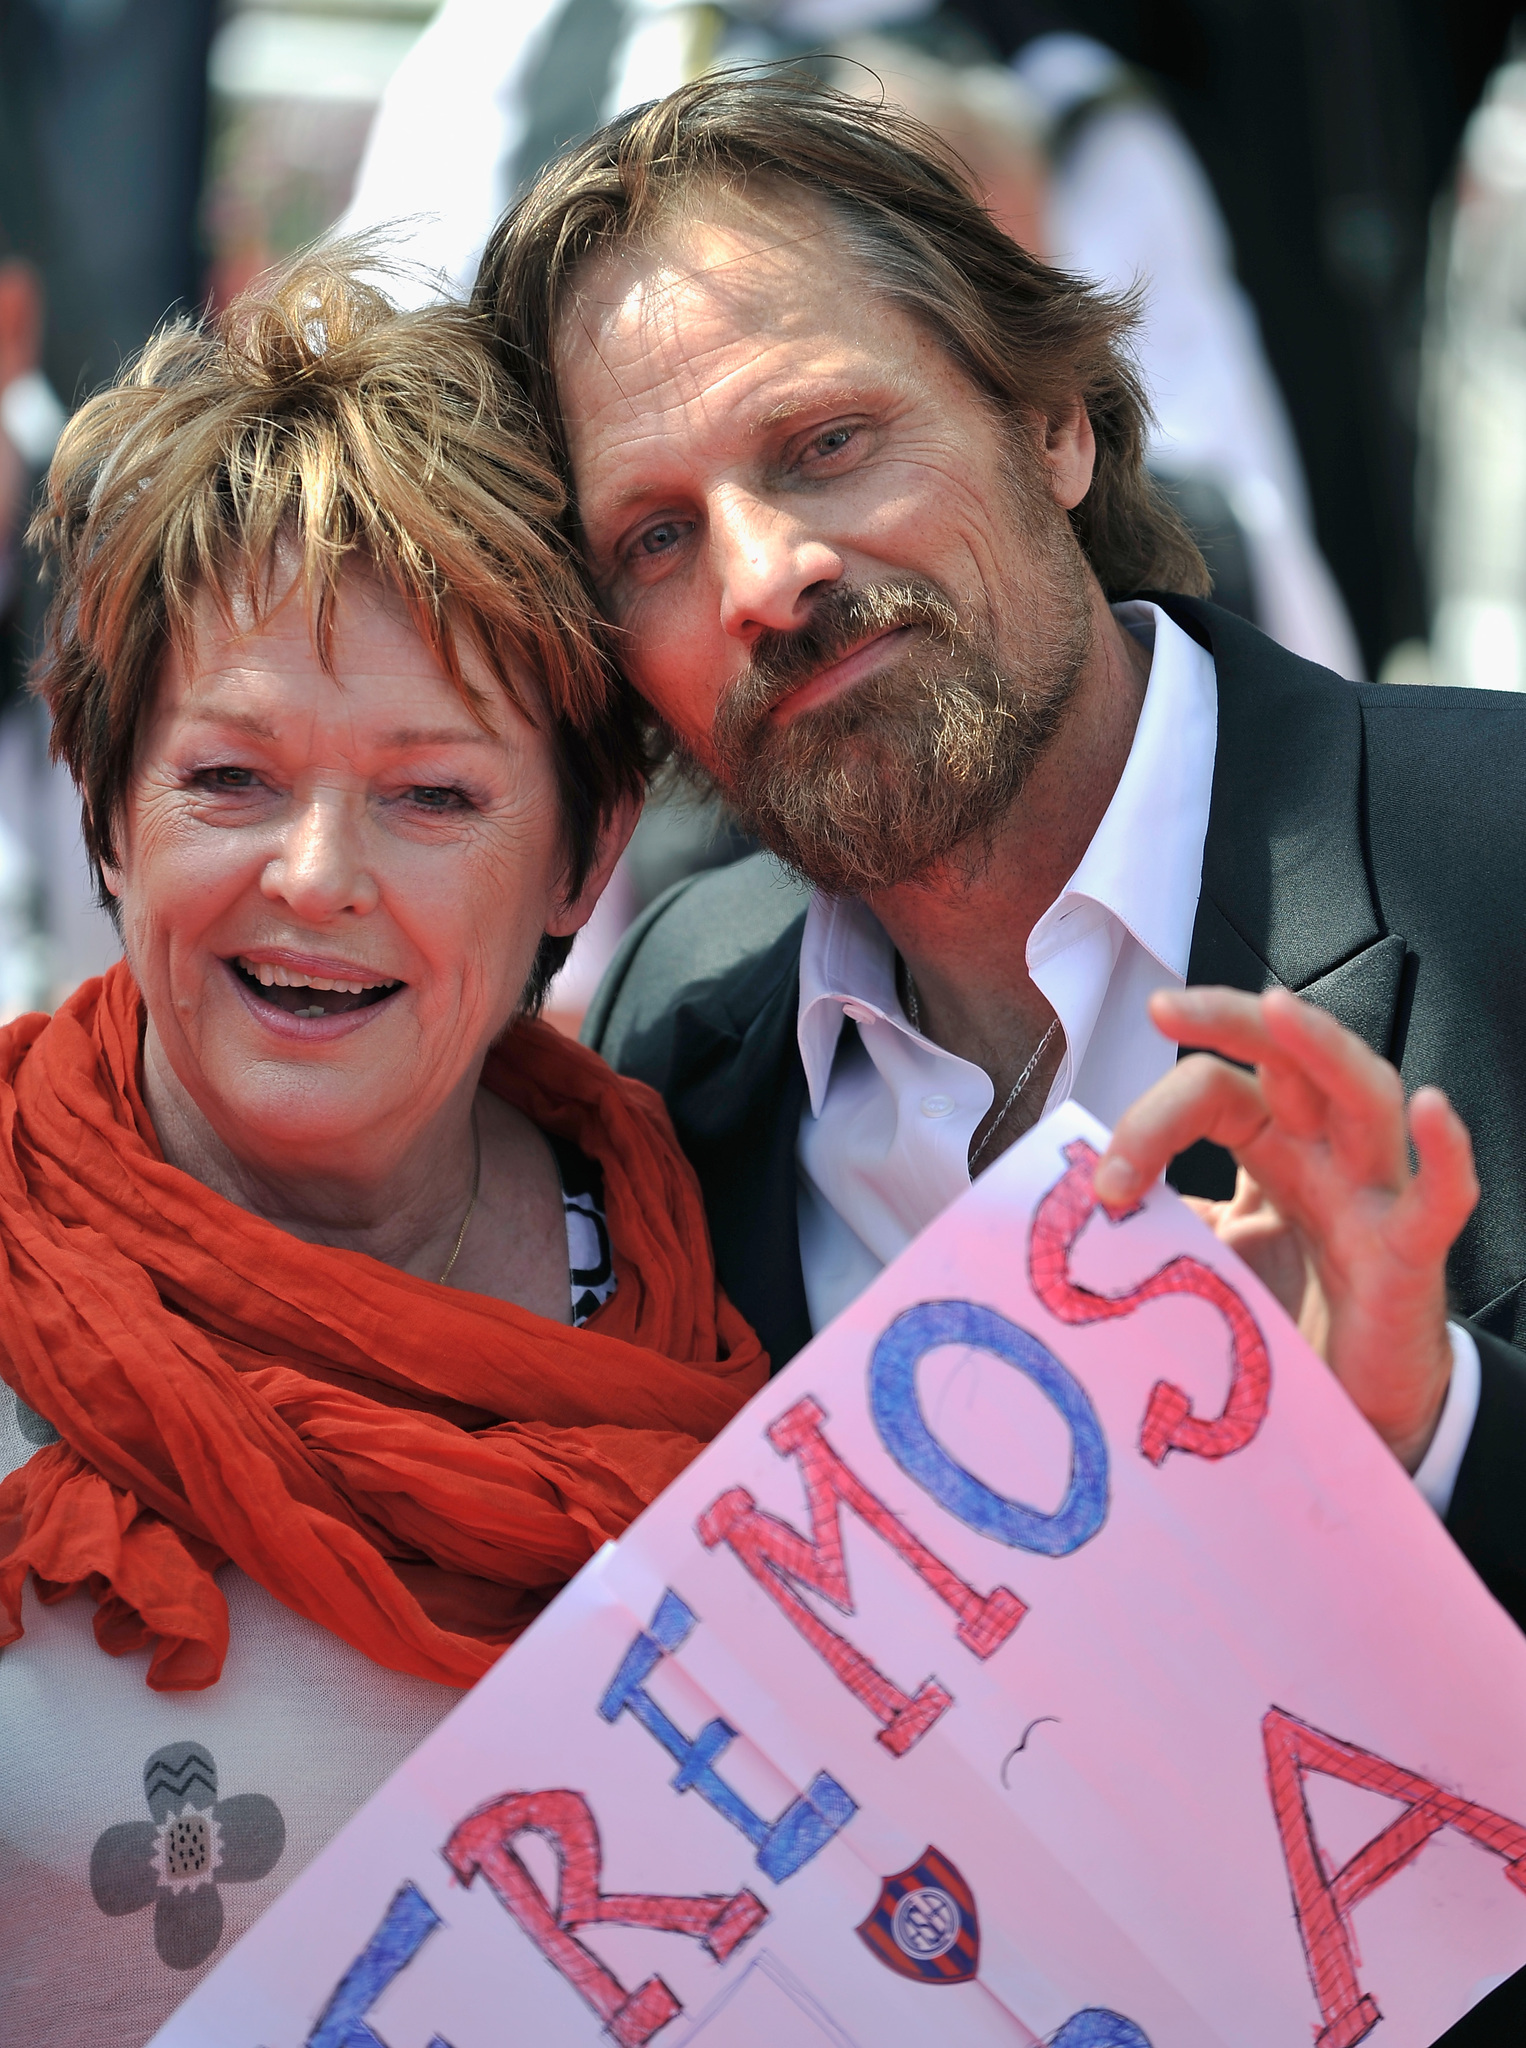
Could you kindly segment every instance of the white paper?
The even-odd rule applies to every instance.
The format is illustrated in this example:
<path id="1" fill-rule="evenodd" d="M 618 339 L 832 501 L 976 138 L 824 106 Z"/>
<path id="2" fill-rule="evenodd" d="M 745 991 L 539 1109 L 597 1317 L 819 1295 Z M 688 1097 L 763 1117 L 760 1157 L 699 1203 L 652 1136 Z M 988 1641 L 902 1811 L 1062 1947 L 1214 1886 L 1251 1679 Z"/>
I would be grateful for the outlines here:
<path id="1" fill-rule="evenodd" d="M 1425 2048 L 1526 1954 L 1526 1647 L 1392 1458 L 1255 1280 L 1166 1189 L 1118 1224 L 1092 1208 L 1088 1162 L 1106 1134 L 1068 1105 L 1012 1149 L 753 1402 L 624 1537 L 604 1550 L 185 2002 L 155 2048 L 431 2048 L 657 2042 L 660 2048 L 888 2048 L 1052 2042 L 1059 2048 L 1348 2048 Z"/>

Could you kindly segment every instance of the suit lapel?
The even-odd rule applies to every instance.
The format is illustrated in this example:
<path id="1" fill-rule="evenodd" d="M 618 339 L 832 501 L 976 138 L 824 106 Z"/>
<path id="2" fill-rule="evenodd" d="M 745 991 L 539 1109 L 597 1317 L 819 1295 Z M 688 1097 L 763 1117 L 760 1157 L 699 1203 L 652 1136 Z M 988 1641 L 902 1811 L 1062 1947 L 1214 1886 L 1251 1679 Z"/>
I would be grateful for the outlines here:
<path id="1" fill-rule="evenodd" d="M 798 917 L 767 952 L 734 977 L 705 987 L 698 1002 L 682 1004 L 675 1018 L 669 1080 L 663 1091 L 677 1134 L 702 1184 L 719 1281 L 761 1338 L 777 1371 L 811 1338 L 798 1235 L 796 1142 L 807 1089 L 797 1043 L 798 965 L 803 919 Z"/>
<path id="2" fill-rule="evenodd" d="M 1391 1054 L 1406 955 L 1403 937 L 1386 931 L 1373 896 L 1362 846 L 1362 724 L 1355 691 L 1331 673 L 1291 655 L 1232 615 L 1199 601 L 1167 596 L 1156 600 L 1214 655 L 1218 684 L 1218 735 L 1202 885 L 1188 972 L 1189 983 L 1218 983 L 1256 992 L 1282 985 L 1330 1012 L 1384 1056 Z M 1180 1160 L 1170 1177 L 1183 1191 L 1223 1196 L 1233 1189 L 1233 1164 L 1216 1147 L 1198 1146 Z"/>

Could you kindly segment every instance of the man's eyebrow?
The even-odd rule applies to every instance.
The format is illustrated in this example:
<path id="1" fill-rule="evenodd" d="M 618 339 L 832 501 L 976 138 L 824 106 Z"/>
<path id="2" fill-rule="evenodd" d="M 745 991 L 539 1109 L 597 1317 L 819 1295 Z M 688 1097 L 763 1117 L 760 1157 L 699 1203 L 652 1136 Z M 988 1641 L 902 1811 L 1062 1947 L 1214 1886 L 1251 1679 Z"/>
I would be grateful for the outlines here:
<path id="1" fill-rule="evenodd" d="M 819 387 L 809 392 L 784 399 L 755 421 L 751 430 L 755 436 L 766 434 L 782 426 L 786 426 L 805 414 L 829 415 L 837 412 L 861 409 L 865 402 L 865 392 L 860 384 Z"/>

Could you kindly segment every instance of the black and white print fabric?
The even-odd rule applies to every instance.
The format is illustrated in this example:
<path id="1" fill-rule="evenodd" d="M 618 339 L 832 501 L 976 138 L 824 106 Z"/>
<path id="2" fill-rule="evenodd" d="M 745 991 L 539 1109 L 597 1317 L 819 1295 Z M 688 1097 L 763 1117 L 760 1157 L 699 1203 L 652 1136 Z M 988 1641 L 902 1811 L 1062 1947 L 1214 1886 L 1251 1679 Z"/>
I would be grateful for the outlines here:
<path id="1" fill-rule="evenodd" d="M 552 1137 L 550 1141 L 560 1174 L 567 1233 L 573 1326 L 581 1326 L 615 1293 L 617 1286 L 605 1213 L 602 1168 L 568 1140 Z"/>

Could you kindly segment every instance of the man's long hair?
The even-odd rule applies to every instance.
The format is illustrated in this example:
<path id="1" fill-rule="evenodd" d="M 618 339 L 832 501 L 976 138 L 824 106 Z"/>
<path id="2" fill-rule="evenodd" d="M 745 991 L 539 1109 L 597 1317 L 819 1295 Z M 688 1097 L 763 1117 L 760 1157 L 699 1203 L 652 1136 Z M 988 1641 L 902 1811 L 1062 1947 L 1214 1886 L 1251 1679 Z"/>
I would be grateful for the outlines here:
<path id="1" fill-rule="evenodd" d="M 625 247 L 647 245 L 659 230 L 723 194 L 766 213 L 772 198 L 815 201 L 826 212 L 864 266 L 869 283 L 922 324 L 1014 427 L 1061 420 L 1079 396 L 1087 408 L 1098 450 L 1092 487 L 1069 516 L 1077 540 L 1110 599 L 1150 588 L 1207 596 L 1209 576 L 1191 536 L 1143 467 L 1149 410 L 1128 345 L 1138 313 L 1132 296 L 1113 296 L 1038 260 L 996 226 L 962 163 L 934 132 L 903 112 L 831 90 L 806 72 L 755 69 L 716 72 L 618 118 L 550 164 L 495 230 L 483 257 L 474 302 L 493 322 L 509 372 L 520 382 L 566 462 L 554 372 L 554 346 L 582 265 Z"/>

